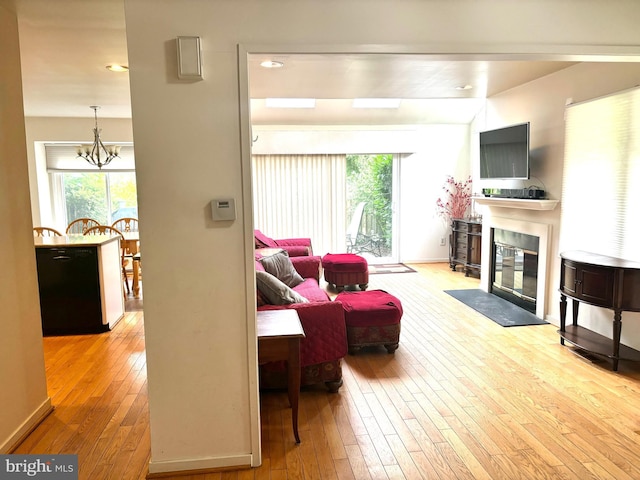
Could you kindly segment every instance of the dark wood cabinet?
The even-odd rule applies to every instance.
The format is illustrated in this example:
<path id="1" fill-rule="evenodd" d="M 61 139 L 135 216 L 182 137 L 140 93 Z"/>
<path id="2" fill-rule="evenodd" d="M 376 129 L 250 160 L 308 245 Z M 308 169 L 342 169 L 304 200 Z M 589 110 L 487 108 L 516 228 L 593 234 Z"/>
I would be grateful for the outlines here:
<path id="1" fill-rule="evenodd" d="M 482 222 L 460 219 L 454 219 L 452 223 L 451 245 L 450 256 L 450 266 L 454 272 L 459 264 L 462 267 L 466 277 L 471 273 L 480 274 L 481 260 L 482 226 Z"/>
<path id="2" fill-rule="evenodd" d="M 619 359 L 624 358 L 636 361 L 640 360 L 640 352 L 620 345 L 622 311 L 640 311 L 640 263 L 617 258 L 580 251 L 561 253 L 560 298 L 560 330 L 561 344 L 568 342 L 586 351 L 611 359 L 613 363 L 613 371 L 617 370 Z M 580 302 L 613 310 L 613 338 L 609 339 L 578 325 L 578 308 Z M 567 297 L 572 298 L 572 325 L 566 325 Z"/>
<path id="3" fill-rule="evenodd" d="M 34 238 L 38 280 L 42 327 L 44 335 L 72 335 L 104 332 L 110 330 L 124 315 L 124 304 L 120 244 L 118 237 L 71 235 L 69 236 L 41 237 Z"/>

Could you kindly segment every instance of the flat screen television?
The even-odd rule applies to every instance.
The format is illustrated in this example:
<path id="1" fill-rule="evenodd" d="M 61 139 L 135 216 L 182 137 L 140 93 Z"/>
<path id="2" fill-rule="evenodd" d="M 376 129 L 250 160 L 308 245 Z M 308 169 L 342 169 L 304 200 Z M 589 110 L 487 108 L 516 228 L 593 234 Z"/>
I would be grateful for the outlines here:
<path id="1" fill-rule="evenodd" d="M 527 122 L 501 128 L 480 132 L 479 136 L 480 142 L 480 179 L 529 179 L 529 136 L 530 124 Z"/>

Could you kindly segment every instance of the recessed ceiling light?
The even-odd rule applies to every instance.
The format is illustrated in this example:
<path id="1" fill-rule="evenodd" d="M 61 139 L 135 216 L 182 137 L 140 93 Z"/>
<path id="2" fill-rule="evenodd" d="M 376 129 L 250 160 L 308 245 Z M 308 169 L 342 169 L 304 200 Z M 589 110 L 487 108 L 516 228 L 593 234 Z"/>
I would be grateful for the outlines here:
<path id="1" fill-rule="evenodd" d="M 125 72 L 129 70 L 128 66 L 119 64 L 111 64 L 106 66 L 106 67 L 109 71 L 118 72 Z"/>
<path id="2" fill-rule="evenodd" d="M 387 98 L 355 98 L 352 103 L 353 108 L 399 108 L 400 102 L 401 104 L 401 99 Z"/>
<path id="3" fill-rule="evenodd" d="M 271 108 L 315 108 L 315 99 L 311 98 L 266 98 L 265 103 L 266 107 Z"/>
<path id="4" fill-rule="evenodd" d="M 467 85 L 460 86 L 456 86 L 455 89 L 458 90 L 469 90 L 473 88 L 472 85 L 466 84 Z"/>
<path id="5" fill-rule="evenodd" d="M 262 62 L 261 61 L 260 65 L 265 68 L 280 68 L 284 66 L 284 63 L 279 61 L 270 60 L 266 60 Z"/>

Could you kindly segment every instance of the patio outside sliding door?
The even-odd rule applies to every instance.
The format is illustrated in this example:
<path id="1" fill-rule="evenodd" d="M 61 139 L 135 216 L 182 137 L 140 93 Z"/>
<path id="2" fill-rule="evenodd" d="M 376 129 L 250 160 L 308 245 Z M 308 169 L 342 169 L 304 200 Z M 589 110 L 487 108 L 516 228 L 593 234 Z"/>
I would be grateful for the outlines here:
<path id="1" fill-rule="evenodd" d="M 394 263 L 398 261 L 397 234 L 397 201 L 398 193 L 397 184 L 399 165 L 398 156 L 390 154 L 347 155 L 346 193 L 346 217 L 347 221 L 346 250 L 363 256 L 372 264 Z"/>

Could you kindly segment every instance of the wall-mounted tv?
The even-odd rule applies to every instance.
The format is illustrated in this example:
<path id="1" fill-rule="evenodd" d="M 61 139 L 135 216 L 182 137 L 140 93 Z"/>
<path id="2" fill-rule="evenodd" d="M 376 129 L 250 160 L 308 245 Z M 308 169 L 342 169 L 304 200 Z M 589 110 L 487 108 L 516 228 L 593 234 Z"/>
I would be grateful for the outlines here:
<path id="1" fill-rule="evenodd" d="M 480 142 L 480 179 L 529 179 L 529 137 L 530 123 L 526 123 L 480 132 L 479 136 Z"/>

